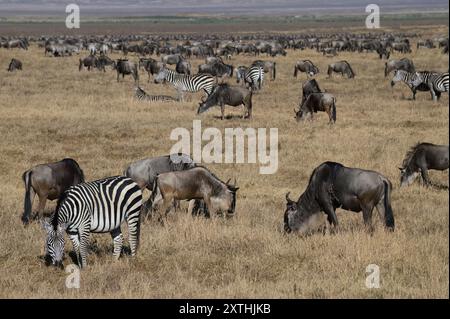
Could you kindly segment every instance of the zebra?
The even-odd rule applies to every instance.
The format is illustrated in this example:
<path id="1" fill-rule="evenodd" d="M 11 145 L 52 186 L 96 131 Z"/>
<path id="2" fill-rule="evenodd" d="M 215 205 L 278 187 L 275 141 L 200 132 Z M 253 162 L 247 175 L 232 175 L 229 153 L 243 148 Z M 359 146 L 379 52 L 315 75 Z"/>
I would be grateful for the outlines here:
<path id="1" fill-rule="evenodd" d="M 178 99 L 171 96 L 163 95 L 150 95 L 145 92 L 141 87 L 137 86 L 136 88 L 135 86 L 135 98 L 139 100 L 140 101 L 159 102 L 169 102 L 178 101 Z"/>
<path id="2" fill-rule="evenodd" d="M 264 75 L 264 71 L 262 67 L 260 66 L 253 66 L 249 67 L 241 66 L 236 69 L 236 71 L 237 83 L 241 83 L 242 79 L 243 80 L 246 86 L 251 88 L 253 90 L 259 90 L 262 88 Z"/>
<path id="3" fill-rule="evenodd" d="M 449 92 L 449 72 L 443 73 L 432 72 L 426 71 L 421 72 L 416 72 L 416 77 L 411 83 L 416 86 L 422 83 L 426 83 L 429 88 L 431 92 L 433 101 L 439 100 L 442 92 Z"/>
<path id="4" fill-rule="evenodd" d="M 207 96 L 211 94 L 213 87 L 217 82 L 216 78 L 209 74 L 201 74 L 191 75 L 179 74 L 172 70 L 166 68 L 162 68 L 156 76 L 154 80 L 155 83 L 161 83 L 166 81 L 172 84 L 177 90 L 181 101 L 184 101 L 184 92 L 196 92 L 202 89 L 206 92 Z"/>
<path id="5" fill-rule="evenodd" d="M 421 72 L 409 72 L 402 70 L 395 70 L 394 75 L 394 76 L 391 81 L 391 87 L 393 88 L 396 82 L 404 82 L 411 90 L 413 94 L 413 100 L 415 100 L 415 96 L 417 91 L 429 91 L 430 89 L 428 85 L 421 80 L 420 75 Z"/>
<path id="6" fill-rule="evenodd" d="M 56 209 L 49 219 L 43 219 L 42 226 L 47 231 L 46 244 L 46 257 L 51 259 L 53 265 L 61 267 L 64 253 L 64 230 L 68 234 L 76 254 L 80 268 L 85 267 L 88 242 L 90 233 L 101 233 L 110 232 L 114 245 L 113 256 L 118 259 L 122 250 L 123 238 L 120 226 L 122 222 L 126 220 L 128 227 L 131 255 L 135 256 L 139 244 L 140 216 L 142 204 L 142 189 L 131 179 L 124 176 L 114 176 L 99 180 L 78 184 L 71 187 L 60 196 Z"/>

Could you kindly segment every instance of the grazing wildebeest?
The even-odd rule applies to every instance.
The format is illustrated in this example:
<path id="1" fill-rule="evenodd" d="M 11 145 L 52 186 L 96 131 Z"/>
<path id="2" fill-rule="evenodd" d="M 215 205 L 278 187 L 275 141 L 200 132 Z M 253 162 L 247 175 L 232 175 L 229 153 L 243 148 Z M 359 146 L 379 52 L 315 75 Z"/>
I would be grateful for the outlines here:
<path id="1" fill-rule="evenodd" d="M 157 194 L 162 195 L 163 202 L 161 208 L 161 212 L 167 215 L 169 206 L 173 200 L 182 200 L 203 199 L 208 210 L 212 214 L 222 212 L 230 216 L 234 215 L 236 202 L 236 193 L 239 188 L 234 185 L 231 185 L 222 181 L 207 169 L 201 165 L 187 170 L 164 173 L 157 176 L 152 193 L 152 197 Z"/>
<path id="2" fill-rule="evenodd" d="M 12 72 L 16 70 L 22 70 L 22 62 L 20 60 L 13 58 L 12 58 L 9 65 L 7 70 L 8 72 Z"/>
<path id="3" fill-rule="evenodd" d="M 374 207 L 376 207 L 379 213 L 384 215 L 385 224 L 388 229 L 393 231 L 395 226 L 393 212 L 391 206 L 391 196 L 392 184 L 386 177 L 374 171 L 346 167 L 341 164 L 333 162 L 324 162 L 315 169 L 310 177 L 308 185 L 306 189 L 296 202 L 289 199 L 289 193 L 285 194 L 287 203 L 284 215 L 284 228 L 286 232 L 297 231 L 303 231 L 304 226 L 308 224 L 311 218 L 315 218 L 318 213 L 323 212 L 327 215 L 328 222 L 335 227 L 338 226 L 338 220 L 335 212 L 336 208 L 357 212 L 362 211 L 365 225 L 372 231 L 372 225 L 371 220 Z"/>
<path id="4" fill-rule="evenodd" d="M 80 57 L 79 62 L 79 70 L 80 72 L 83 68 L 83 66 L 87 68 L 89 72 L 91 69 L 91 68 L 97 67 L 98 61 L 97 62 L 97 57 L 93 55 L 89 55 L 89 56 L 82 59 Z"/>
<path id="5" fill-rule="evenodd" d="M 301 60 L 297 61 L 294 67 L 294 77 L 297 77 L 298 72 L 305 72 L 307 75 L 307 77 L 312 76 L 313 76 L 319 73 L 319 69 L 309 60 Z"/>
<path id="6" fill-rule="evenodd" d="M 316 80 L 314 79 L 310 79 L 312 80 L 305 81 L 305 82 L 302 86 L 302 100 L 300 104 L 303 104 L 307 97 L 312 93 L 322 93 L 322 92 Z"/>
<path id="7" fill-rule="evenodd" d="M 182 59 L 180 59 L 177 63 L 175 69 L 177 73 L 189 75 L 191 74 L 191 65 L 189 61 Z"/>
<path id="8" fill-rule="evenodd" d="M 388 74 L 394 70 L 403 70 L 411 73 L 415 72 L 415 68 L 413 63 L 410 59 L 406 58 L 403 58 L 399 60 L 391 60 L 385 63 L 385 76 L 386 78 Z"/>
<path id="9" fill-rule="evenodd" d="M 174 154 L 144 159 L 131 163 L 125 170 L 124 175 L 130 178 L 137 183 L 142 190 L 147 189 L 152 191 L 154 182 L 158 174 L 175 171 L 184 170 L 196 167 L 196 164 L 189 155 L 178 153 Z M 151 196 L 145 204 L 144 204 L 147 211 L 152 207 L 152 198 Z"/>
<path id="10" fill-rule="evenodd" d="M 294 109 L 296 120 L 298 121 L 305 120 L 309 115 L 312 121 L 313 119 L 313 114 L 319 111 L 326 112 L 329 117 L 329 124 L 332 124 L 336 122 L 336 104 L 335 106 L 336 98 L 332 94 L 328 93 L 312 93 L 300 104 L 298 112 Z"/>
<path id="11" fill-rule="evenodd" d="M 198 107 L 197 114 L 201 114 L 213 106 L 218 105 L 221 107 L 221 119 L 224 120 L 224 115 L 225 105 L 235 106 L 244 105 L 244 113 L 242 118 L 251 118 L 252 112 L 252 91 L 246 88 L 239 86 L 231 86 L 226 83 L 222 83 L 215 86 L 213 89 L 212 93 L 208 96 L 206 100 L 202 100 Z"/>
<path id="12" fill-rule="evenodd" d="M 32 205 L 34 197 L 37 194 L 39 198 L 39 202 L 38 215 L 43 215 L 43 213 L 47 199 L 54 200 L 60 197 L 63 192 L 73 185 L 84 182 L 84 174 L 77 162 L 69 157 L 58 162 L 43 164 L 38 165 L 24 172 L 22 178 L 25 185 L 24 210 L 22 221 L 24 224 L 28 224 L 32 210 Z"/>
<path id="13" fill-rule="evenodd" d="M 126 75 L 127 75 L 131 74 L 135 82 L 138 82 L 139 80 L 138 67 L 136 63 L 129 61 L 126 59 L 118 59 L 115 67 L 117 71 L 117 83 L 119 80 L 119 75 L 122 74 L 122 79 Z"/>
<path id="14" fill-rule="evenodd" d="M 252 62 L 251 66 L 258 66 L 262 68 L 263 68 L 264 73 L 270 73 L 270 76 L 271 80 L 275 80 L 276 78 L 276 62 L 272 61 L 267 61 L 257 60 L 253 62 Z"/>
<path id="15" fill-rule="evenodd" d="M 418 143 L 408 151 L 403 161 L 402 165 L 399 169 L 401 173 L 400 176 L 400 186 L 406 186 L 412 184 L 416 177 L 420 174 L 425 185 L 429 186 L 431 183 L 428 176 L 428 170 L 430 169 L 443 171 L 449 168 L 449 145 L 437 145 L 429 143 Z"/>
<path id="16" fill-rule="evenodd" d="M 327 70 L 328 77 L 332 77 L 332 72 L 341 73 L 342 76 L 347 75 L 348 78 L 354 78 L 355 74 L 350 65 L 347 61 L 343 60 L 335 63 L 330 64 L 328 67 L 328 72 Z"/>
<path id="17" fill-rule="evenodd" d="M 116 62 L 107 56 L 103 54 L 99 54 L 101 55 L 97 58 L 97 63 L 96 67 L 100 70 L 103 70 L 105 73 L 106 71 L 105 66 L 110 65 L 114 71 L 115 67 L 116 69 Z"/>

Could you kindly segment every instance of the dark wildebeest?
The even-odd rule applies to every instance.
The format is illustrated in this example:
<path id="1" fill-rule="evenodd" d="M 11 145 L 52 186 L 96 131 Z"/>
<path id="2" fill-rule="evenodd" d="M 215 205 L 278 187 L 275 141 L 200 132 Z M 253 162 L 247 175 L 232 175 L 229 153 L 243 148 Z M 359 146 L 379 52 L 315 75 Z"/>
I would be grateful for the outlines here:
<path id="1" fill-rule="evenodd" d="M 413 63 L 410 59 L 406 58 L 403 58 L 399 60 L 391 60 L 385 63 L 385 69 L 384 73 L 386 78 L 388 74 L 394 70 L 403 70 L 411 73 L 415 72 L 415 68 Z"/>
<path id="2" fill-rule="evenodd" d="M 142 190 L 147 189 L 152 191 L 154 182 L 158 174 L 169 172 L 189 169 L 197 166 L 190 156 L 180 153 L 176 154 L 173 154 L 140 160 L 130 164 L 125 170 L 124 175 L 130 178 L 139 185 Z M 147 202 L 144 204 L 147 212 L 152 207 L 152 198 L 149 198 Z"/>
<path id="3" fill-rule="evenodd" d="M 164 63 L 160 61 L 157 61 L 151 58 L 141 58 L 139 61 L 139 68 L 144 65 L 144 69 L 147 71 L 148 75 L 148 80 L 150 83 L 150 75 L 158 74 L 162 68 L 166 67 Z"/>
<path id="4" fill-rule="evenodd" d="M 221 107 L 221 119 L 224 120 L 224 115 L 225 105 L 235 106 L 244 105 L 245 110 L 242 118 L 251 118 L 252 112 L 252 91 L 246 88 L 239 86 L 231 86 L 226 83 L 222 83 L 224 84 L 219 84 L 214 87 L 211 94 L 207 98 L 206 100 L 202 100 L 198 107 L 197 114 L 201 114 L 213 106 L 218 105 Z"/>
<path id="5" fill-rule="evenodd" d="M 89 56 L 82 59 L 80 57 L 79 62 L 79 70 L 80 72 L 83 68 L 83 66 L 87 68 L 89 72 L 91 69 L 91 68 L 97 67 L 98 61 L 97 62 L 97 57 L 93 55 L 89 55 Z"/>
<path id="6" fill-rule="evenodd" d="M 115 67 L 117 71 L 117 83 L 119 80 L 119 75 L 122 74 L 122 79 L 126 75 L 127 75 L 131 74 L 135 82 L 135 83 L 140 81 L 139 80 L 138 67 L 136 63 L 129 61 L 126 59 L 118 59 Z"/>
<path id="7" fill-rule="evenodd" d="M 286 232 L 297 231 L 303 232 L 311 219 L 321 212 L 325 213 L 330 224 L 334 226 L 338 226 L 338 220 L 335 212 L 336 208 L 357 212 L 362 211 L 365 225 L 372 231 L 372 213 L 375 206 L 379 213 L 383 215 L 386 227 L 390 230 L 394 231 L 394 218 L 391 206 L 391 196 L 392 184 L 386 177 L 374 171 L 346 167 L 338 163 L 332 162 L 324 162 L 315 169 L 310 177 L 308 185 L 306 189 L 296 202 L 289 199 L 289 193 L 285 194 L 287 203 L 284 215 L 284 228 Z"/>
<path id="8" fill-rule="evenodd" d="M 297 77 L 298 72 L 305 72 L 307 75 L 307 77 L 312 76 L 313 76 L 319 73 L 319 69 L 309 60 L 301 60 L 297 61 L 294 67 L 294 77 Z"/>
<path id="9" fill-rule="evenodd" d="M 308 96 L 300 106 L 298 112 L 294 109 L 296 121 L 300 121 L 306 119 L 309 115 L 311 120 L 313 120 L 313 114 L 319 111 L 326 112 L 329 117 L 329 124 L 332 124 L 336 122 L 336 108 L 335 104 L 336 100 L 332 94 L 328 93 L 312 93 L 308 95 Z"/>
<path id="10" fill-rule="evenodd" d="M 268 61 L 256 60 L 250 65 L 253 66 L 258 66 L 262 68 L 263 68 L 264 73 L 270 73 L 270 76 L 271 80 L 275 80 L 276 78 L 276 62 L 272 61 Z"/>
<path id="11" fill-rule="evenodd" d="M 347 61 L 343 60 L 335 63 L 330 64 L 328 67 L 328 72 L 327 70 L 328 77 L 331 77 L 333 72 L 340 73 L 344 77 L 344 73 L 348 78 L 354 78 L 355 74 L 350 65 Z"/>
<path id="12" fill-rule="evenodd" d="M 159 194 L 161 195 L 163 203 L 160 211 L 166 215 L 169 211 L 169 207 L 173 200 L 182 200 L 203 199 L 208 210 L 212 214 L 222 212 L 230 216 L 234 215 L 236 202 L 236 193 L 239 188 L 234 185 L 231 185 L 222 181 L 204 167 L 198 166 L 197 167 L 182 171 L 169 172 L 158 175 L 154 184 L 152 196 Z"/>
<path id="13" fill-rule="evenodd" d="M 116 62 L 107 56 L 103 54 L 99 54 L 101 55 L 97 58 L 97 63 L 96 67 L 100 70 L 103 70 L 105 73 L 106 71 L 105 66 L 110 65 L 114 71 L 115 67 L 116 69 Z"/>
<path id="14" fill-rule="evenodd" d="M 305 82 L 302 86 L 302 100 L 300 104 L 300 105 L 303 104 L 307 97 L 312 93 L 322 93 L 322 92 L 316 80 L 314 79 L 310 79 L 312 80 L 305 81 Z"/>
<path id="15" fill-rule="evenodd" d="M 182 74 L 191 75 L 191 65 L 189 61 L 182 59 L 180 59 L 177 63 L 175 68 L 176 72 Z"/>
<path id="16" fill-rule="evenodd" d="M 205 73 L 210 74 L 217 77 L 224 77 L 222 76 L 232 77 L 233 75 L 233 66 L 231 65 L 226 64 L 222 62 L 215 62 L 211 64 L 202 64 L 198 66 L 198 73 Z"/>
<path id="17" fill-rule="evenodd" d="M 182 58 L 183 57 L 179 54 L 173 54 L 171 55 L 162 56 L 161 61 L 165 64 L 173 65 L 178 63 Z"/>
<path id="18" fill-rule="evenodd" d="M 22 217 L 22 221 L 24 224 L 28 224 L 32 210 L 32 205 L 34 197 L 37 194 L 39 198 L 39 202 L 38 215 L 43 215 L 43 213 L 47 199 L 52 200 L 58 199 L 63 192 L 71 186 L 84 182 L 84 174 L 77 162 L 69 157 L 58 162 L 44 164 L 38 165 L 23 173 L 22 179 L 23 179 L 25 186 L 24 213 Z"/>
<path id="19" fill-rule="evenodd" d="M 443 171 L 449 168 L 449 145 L 437 145 L 429 143 L 418 143 L 408 151 L 400 168 L 400 186 L 406 186 L 411 184 L 416 178 L 420 174 L 425 185 L 427 186 L 431 185 L 428 175 L 428 170 L 430 169 Z"/>
<path id="20" fill-rule="evenodd" d="M 16 70 L 22 70 L 22 62 L 20 60 L 13 58 L 12 58 L 9 65 L 7 70 L 8 72 L 12 72 Z"/>

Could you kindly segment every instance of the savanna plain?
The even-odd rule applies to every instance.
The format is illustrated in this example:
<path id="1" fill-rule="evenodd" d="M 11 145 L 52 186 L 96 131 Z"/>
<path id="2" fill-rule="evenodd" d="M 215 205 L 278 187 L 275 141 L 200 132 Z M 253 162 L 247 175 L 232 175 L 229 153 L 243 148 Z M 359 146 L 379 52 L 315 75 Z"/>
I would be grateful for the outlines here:
<path id="1" fill-rule="evenodd" d="M 240 119 L 241 108 L 226 107 L 227 120 L 220 120 L 218 106 L 200 115 L 195 115 L 202 93 L 190 94 L 190 100 L 182 103 L 148 103 L 134 100 L 133 80 L 128 76 L 116 83 L 116 73 L 108 66 L 106 72 L 78 70 L 78 59 L 88 53 L 61 58 L 45 57 L 43 49 L 33 43 L 28 51 L 0 49 L 0 169 L 2 182 L 0 188 L 0 298 L 334 298 L 449 298 L 449 190 L 423 187 L 417 182 L 408 187 L 399 189 L 399 167 L 407 150 L 418 142 L 449 144 L 449 119 L 448 94 L 444 94 L 439 102 L 432 102 L 429 92 L 419 92 L 414 102 L 406 85 L 398 84 L 391 90 L 390 77 L 384 78 L 384 62 L 374 53 L 341 53 L 336 57 L 326 57 L 314 50 L 288 50 L 287 56 L 258 57 L 277 61 L 277 77 L 275 81 L 266 80 L 262 91 L 253 95 L 253 119 Z M 229 127 L 278 128 L 279 148 L 277 173 L 269 175 L 259 175 L 259 164 L 206 164 L 221 180 L 236 179 L 239 187 L 235 217 L 230 219 L 192 217 L 186 213 L 187 204 L 182 202 L 182 210 L 170 214 L 164 226 L 153 220 L 142 223 L 139 253 L 133 258 L 126 254 L 115 262 L 112 257 L 112 242 L 109 234 L 93 234 L 87 269 L 82 270 L 79 290 L 65 287 L 66 272 L 43 265 L 45 231 L 36 220 L 25 228 L 20 219 L 23 209 L 24 185 L 21 178 L 23 172 L 34 165 L 70 157 L 77 159 L 88 181 L 121 174 L 129 162 L 144 158 L 167 154 L 174 143 L 169 137 L 173 128 L 182 127 L 192 131 L 193 119 L 200 119 L 203 128 L 216 127 L 222 132 Z M 392 203 L 396 224 L 395 233 L 384 231 L 381 215 L 374 213 L 374 234 L 366 233 L 361 215 L 337 209 L 340 228 L 336 234 L 318 233 L 305 237 L 283 233 L 282 226 L 286 192 L 296 199 L 305 190 L 311 171 L 323 161 L 336 161 L 346 166 L 377 170 L 393 182 Z M 293 64 L 300 59 L 311 59 L 320 69 L 317 79 L 321 88 L 335 95 L 337 100 L 337 123 L 329 126 L 326 113 L 317 113 L 313 122 L 297 123 L 293 116 L 301 95 L 301 83 L 307 79 L 305 73 L 294 79 Z M 394 53 L 391 58 L 409 57 L 418 70 L 448 71 L 448 55 L 443 55 L 440 49 L 417 49 L 413 38 L 411 54 Z M 327 79 L 326 71 L 328 63 L 346 59 L 352 66 L 357 78 L 348 80 L 337 75 Z M 169 85 L 155 84 L 141 69 L 140 84 L 148 93 L 175 95 L 175 90 Z M 368 264 L 377 264 L 380 270 L 380 288 L 368 289 L 365 284 Z M 411 31 L 416 31 L 423 37 L 448 34 L 448 26 L 415 27 Z M 24 63 L 24 71 L 9 73 L 5 69 L 13 56 Z M 238 54 L 226 64 L 248 65 L 257 58 Z M 430 171 L 433 182 L 448 185 L 448 172 Z M 66 242 L 66 265 L 70 263 L 71 242 Z M 51 215 L 56 203 L 47 202 L 46 215 Z M 191 59 L 194 71 L 204 59 Z M 136 62 L 139 58 L 130 52 L 128 58 Z M 119 58 L 122 53 L 112 53 L 110 57 Z"/>

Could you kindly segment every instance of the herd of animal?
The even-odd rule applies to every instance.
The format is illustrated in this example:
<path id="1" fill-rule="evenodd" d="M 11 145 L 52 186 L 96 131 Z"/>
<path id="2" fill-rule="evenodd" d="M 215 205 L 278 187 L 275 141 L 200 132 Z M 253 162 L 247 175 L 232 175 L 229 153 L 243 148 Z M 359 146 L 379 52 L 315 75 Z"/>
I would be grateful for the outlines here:
<path id="1" fill-rule="evenodd" d="M 287 49 L 299 50 L 314 49 L 326 55 L 335 56 L 342 51 L 376 53 L 380 59 L 389 59 L 392 52 L 411 53 L 409 38 L 417 35 L 367 34 L 344 34 L 332 35 L 318 34 L 308 36 L 267 35 L 229 36 L 196 36 L 58 37 L 7 39 L 8 48 L 28 49 L 29 42 L 36 42 L 45 49 L 43 54 L 61 57 L 88 50 L 90 55 L 79 60 L 79 70 L 96 68 L 105 72 L 108 65 L 117 72 L 117 80 L 131 74 L 135 83 L 135 98 L 140 101 L 159 102 L 184 101 L 184 93 L 203 90 L 207 95 L 200 101 L 197 114 L 201 114 L 216 105 L 220 106 L 223 120 L 225 105 L 235 106 L 244 105 L 243 118 L 252 118 L 252 96 L 264 88 L 264 76 L 276 81 L 276 61 L 256 60 L 248 66 L 235 67 L 227 62 L 240 53 L 255 56 L 262 54 L 273 57 L 287 54 Z M 135 256 L 139 243 L 140 223 L 144 216 L 158 215 L 162 223 L 168 212 L 179 207 L 179 201 L 188 200 L 190 213 L 207 217 L 218 214 L 234 216 L 236 208 L 238 187 L 236 183 L 224 182 L 207 168 L 196 163 L 188 155 L 179 153 L 145 159 L 129 164 L 123 174 L 87 183 L 82 170 L 74 159 L 67 158 L 57 162 L 38 165 L 24 172 L 25 195 L 22 221 L 26 226 L 32 219 L 32 204 L 36 194 L 39 199 L 38 217 L 42 217 L 47 200 L 58 200 L 56 209 L 49 219 L 42 219 L 42 224 L 47 233 L 46 242 L 46 257 L 49 264 L 61 266 L 64 255 L 65 233 L 70 237 L 81 268 L 85 266 L 90 233 L 111 233 L 114 245 L 113 256 L 119 258 L 124 243 L 120 224 L 127 222 L 131 254 Z M 383 217 L 386 228 L 393 231 L 395 227 L 394 214 L 391 205 L 392 183 L 379 172 L 347 167 L 335 162 L 324 162 L 314 169 L 304 192 L 295 202 L 286 193 L 286 208 L 284 214 L 284 231 L 290 232 L 308 233 L 323 211 L 333 230 L 339 225 L 335 210 L 339 208 L 362 213 L 365 226 L 372 231 L 371 217 L 375 207 Z M 311 60 L 298 60 L 294 66 L 294 78 L 305 72 L 307 79 L 302 85 L 302 96 L 298 110 L 294 110 L 297 121 L 312 118 L 317 111 L 327 112 L 330 124 L 336 123 L 336 99 L 333 94 L 321 90 L 315 76 L 321 71 Z M 400 168 L 400 186 L 409 185 L 420 175 L 425 185 L 433 185 L 428 176 L 428 170 L 446 170 L 449 166 L 449 146 L 419 143 L 408 151 Z M 414 100 L 417 91 L 430 91 L 433 100 L 438 100 L 443 92 L 448 92 L 448 72 L 417 71 L 411 59 L 404 58 L 397 60 L 390 60 L 385 63 L 385 77 L 394 72 L 391 85 L 403 81 L 412 90 Z M 139 71 L 142 67 L 148 74 L 148 82 L 152 78 L 155 83 L 169 83 L 178 91 L 178 97 L 148 94 L 139 85 Z M 336 72 L 350 79 L 355 78 L 356 74 L 348 61 L 343 60 L 328 64 L 327 74 L 330 78 Z M 436 43 L 448 55 L 448 38 L 417 40 L 417 48 L 435 48 Z M 140 56 L 137 63 L 125 58 L 114 60 L 107 56 L 113 49 L 126 55 L 133 52 Z M 200 65 L 197 73 L 193 74 L 190 61 L 192 57 L 205 59 L 205 63 Z M 22 62 L 12 58 L 7 71 L 22 70 Z M 146 188 L 152 195 L 144 203 L 142 194 Z M 227 83 L 235 73 L 237 85 Z M 158 61 L 148 55 L 162 55 Z"/>

